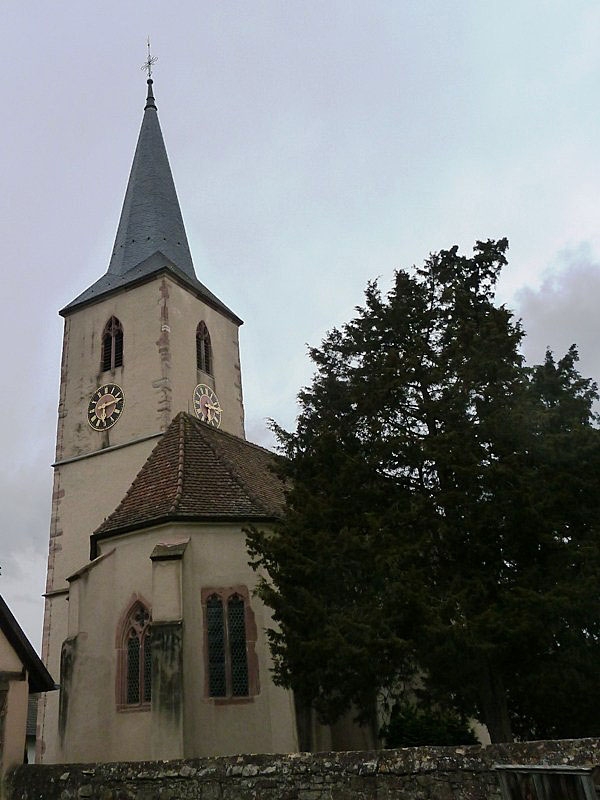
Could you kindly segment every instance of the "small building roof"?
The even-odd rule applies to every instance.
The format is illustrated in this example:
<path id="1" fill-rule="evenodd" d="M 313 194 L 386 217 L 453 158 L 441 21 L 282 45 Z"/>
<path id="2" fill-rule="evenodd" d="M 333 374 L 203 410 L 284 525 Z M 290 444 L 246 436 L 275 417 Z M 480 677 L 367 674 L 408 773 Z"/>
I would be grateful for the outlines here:
<path id="1" fill-rule="evenodd" d="M 176 416 L 134 480 L 129 490 L 115 511 L 96 529 L 91 538 L 91 558 L 96 558 L 98 541 L 133 530 L 150 527 L 170 521 L 274 521 L 282 516 L 285 486 L 273 468 L 278 457 L 270 451 L 213 427 L 182 411 Z"/>
<path id="2" fill-rule="evenodd" d="M 33 693 L 51 690 L 55 688 L 55 683 L 4 600 L 0 594 L 0 629 L 21 661 L 28 674 L 29 691 Z"/>

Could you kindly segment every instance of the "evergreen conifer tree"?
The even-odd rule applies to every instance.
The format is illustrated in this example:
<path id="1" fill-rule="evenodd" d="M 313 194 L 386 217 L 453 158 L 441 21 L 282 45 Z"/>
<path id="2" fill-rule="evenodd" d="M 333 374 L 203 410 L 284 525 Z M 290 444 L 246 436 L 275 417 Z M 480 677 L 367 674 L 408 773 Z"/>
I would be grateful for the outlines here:
<path id="1" fill-rule="evenodd" d="M 595 384 L 579 375 L 575 347 L 557 362 L 548 352 L 544 364 L 528 369 L 519 350 L 524 331 L 507 307 L 495 304 L 495 285 L 506 258 L 507 240 L 477 242 L 472 257 L 461 256 L 456 247 L 432 255 L 416 273 L 398 271 L 387 297 L 372 282 L 354 320 L 328 334 L 320 347 L 309 351 L 317 370 L 311 386 L 301 391 L 297 428 L 291 434 L 274 425 L 284 456 L 279 469 L 288 487 L 286 516 L 274 535 L 251 529 L 247 540 L 254 566 L 270 576 L 259 583 L 259 594 L 272 609 L 279 628 L 269 631 L 277 681 L 294 689 L 301 702 L 315 707 L 324 721 L 332 721 L 351 708 L 372 721 L 377 695 L 416 673 L 439 706 L 478 716 L 487 726 L 493 741 L 510 741 L 514 730 L 520 735 L 599 735 L 600 725 L 588 712 L 590 692 L 600 701 L 600 545 L 598 532 L 600 443 L 591 404 L 597 397 Z M 572 678 L 571 688 L 560 684 L 560 669 Z"/>

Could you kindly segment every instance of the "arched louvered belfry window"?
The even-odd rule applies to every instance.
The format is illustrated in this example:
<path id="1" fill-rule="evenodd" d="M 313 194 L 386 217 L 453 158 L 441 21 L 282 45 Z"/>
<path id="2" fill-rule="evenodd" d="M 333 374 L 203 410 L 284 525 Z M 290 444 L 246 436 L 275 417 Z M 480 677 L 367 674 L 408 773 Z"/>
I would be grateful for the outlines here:
<path id="1" fill-rule="evenodd" d="M 211 342 L 208 328 L 203 320 L 197 325 L 196 339 L 197 369 L 210 375 L 213 375 L 213 364 Z"/>
<path id="2" fill-rule="evenodd" d="M 137 707 L 142 708 L 150 706 L 152 689 L 151 634 L 151 617 L 149 609 L 141 602 L 137 600 L 131 608 L 125 619 L 122 630 L 120 654 L 121 659 L 119 684 L 120 705 L 125 708 Z"/>
<path id="3" fill-rule="evenodd" d="M 120 322 L 116 317 L 112 316 L 107 323 L 104 329 L 102 337 L 102 355 L 101 362 L 102 371 L 107 371 L 112 370 L 123 365 L 123 328 Z"/>
<path id="4" fill-rule="evenodd" d="M 253 651 L 255 636 L 250 640 L 248 599 L 240 592 L 229 590 L 216 590 L 207 595 L 205 603 L 206 644 L 207 694 L 213 698 L 235 698 L 246 697 L 258 693 L 255 659 L 250 660 L 249 655 L 255 655 Z"/>

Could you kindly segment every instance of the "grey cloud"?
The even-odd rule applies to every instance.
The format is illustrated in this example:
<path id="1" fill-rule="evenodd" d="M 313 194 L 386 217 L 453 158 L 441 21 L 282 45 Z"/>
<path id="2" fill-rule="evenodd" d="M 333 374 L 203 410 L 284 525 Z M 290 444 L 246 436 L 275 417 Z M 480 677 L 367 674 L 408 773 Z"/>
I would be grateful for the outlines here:
<path id="1" fill-rule="evenodd" d="M 562 251 L 547 272 L 538 288 L 524 287 L 515 294 L 517 313 L 521 316 L 526 333 L 523 350 L 529 363 L 539 363 L 543 360 L 546 347 L 550 347 L 558 356 L 562 355 L 572 343 L 576 343 L 580 356 L 580 369 L 583 375 L 597 379 L 600 375 L 600 350 L 598 343 L 600 328 L 599 304 L 600 300 L 600 264 L 594 257 L 590 247 L 584 243 L 579 246 Z"/>

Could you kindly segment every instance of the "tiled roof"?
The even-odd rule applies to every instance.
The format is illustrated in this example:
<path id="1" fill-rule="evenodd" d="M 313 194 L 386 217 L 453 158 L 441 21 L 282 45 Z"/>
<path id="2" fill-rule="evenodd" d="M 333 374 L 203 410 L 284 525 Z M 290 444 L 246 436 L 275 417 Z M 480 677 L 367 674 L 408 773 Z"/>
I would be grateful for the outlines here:
<path id="1" fill-rule="evenodd" d="M 186 413 L 182 412 L 176 416 L 136 477 L 126 495 L 118 507 L 99 527 L 92 536 L 92 557 L 96 556 L 96 541 L 125 531 L 154 525 L 173 520 L 256 520 L 273 519 L 281 516 L 284 500 L 284 486 L 272 468 L 277 457 L 269 451 L 240 438 L 216 429 Z"/>
<path id="2" fill-rule="evenodd" d="M 0 629 L 28 672 L 29 692 L 37 692 L 48 691 L 55 688 L 54 681 L 10 610 L 4 599 L 0 595 Z"/>

